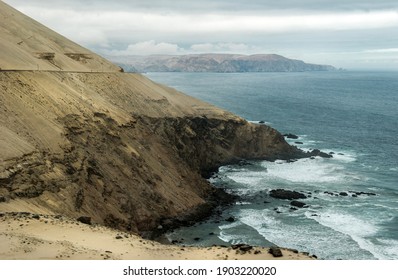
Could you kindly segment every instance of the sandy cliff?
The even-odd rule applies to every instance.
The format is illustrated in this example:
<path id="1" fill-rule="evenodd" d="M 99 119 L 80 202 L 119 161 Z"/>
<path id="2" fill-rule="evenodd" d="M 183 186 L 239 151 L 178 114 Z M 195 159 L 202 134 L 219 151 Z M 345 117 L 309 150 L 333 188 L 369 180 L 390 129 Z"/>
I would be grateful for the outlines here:
<path id="1" fill-rule="evenodd" d="M 157 84 L 138 74 L 121 73 L 118 67 L 50 30 L 6 5 L 0 2 L 0 208 L 0 212 L 23 211 L 44 214 L 61 214 L 69 217 L 90 216 L 95 223 L 135 232 L 143 232 L 169 225 L 177 218 L 183 219 L 198 210 L 203 211 L 203 205 L 220 195 L 201 177 L 221 164 L 242 158 L 267 158 L 290 157 L 298 151 L 288 145 L 277 131 L 267 126 L 251 124 L 230 113 L 161 85 Z"/>

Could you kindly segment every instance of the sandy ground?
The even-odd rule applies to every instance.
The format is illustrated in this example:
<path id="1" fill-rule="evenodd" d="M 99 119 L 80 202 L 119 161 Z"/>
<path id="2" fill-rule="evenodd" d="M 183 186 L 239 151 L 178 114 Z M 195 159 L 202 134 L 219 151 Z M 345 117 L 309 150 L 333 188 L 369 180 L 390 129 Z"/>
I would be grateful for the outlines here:
<path id="1" fill-rule="evenodd" d="M 161 244 L 153 241 L 144 240 L 138 236 L 114 230 L 98 225 L 89 225 L 81 223 L 75 220 L 59 216 L 3 213 L 0 217 L 0 260 L 21 260 L 25 259 L 38 260 L 50 259 L 97 260 L 109 259 L 114 260 L 186 260 L 236 260 L 287 259 L 312 259 L 304 254 L 296 253 L 290 250 L 282 249 L 283 257 L 275 258 L 269 253 L 267 248 L 254 248 L 246 252 L 228 247 L 221 247 L 215 246 L 206 248 L 188 247 Z"/>

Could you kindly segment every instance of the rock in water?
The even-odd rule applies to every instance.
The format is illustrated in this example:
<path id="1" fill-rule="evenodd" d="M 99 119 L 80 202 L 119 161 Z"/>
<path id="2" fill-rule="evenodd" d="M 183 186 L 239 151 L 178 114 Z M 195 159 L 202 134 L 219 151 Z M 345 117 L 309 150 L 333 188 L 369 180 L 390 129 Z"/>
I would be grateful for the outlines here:
<path id="1" fill-rule="evenodd" d="M 290 202 L 291 205 L 296 207 L 301 208 L 305 207 L 306 205 L 305 203 L 298 201 L 294 200 Z"/>
<path id="2" fill-rule="evenodd" d="M 289 139 L 296 139 L 300 138 L 296 135 L 290 133 L 282 135 Z"/>
<path id="3" fill-rule="evenodd" d="M 228 218 L 224 221 L 230 222 L 231 222 L 231 223 L 235 221 L 235 218 L 231 217 Z"/>
<path id="4" fill-rule="evenodd" d="M 297 199 L 304 199 L 308 197 L 300 192 L 287 190 L 281 189 L 276 189 L 270 191 L 270 196 L 279 199 L 286 199 L 290 200 Z"/>

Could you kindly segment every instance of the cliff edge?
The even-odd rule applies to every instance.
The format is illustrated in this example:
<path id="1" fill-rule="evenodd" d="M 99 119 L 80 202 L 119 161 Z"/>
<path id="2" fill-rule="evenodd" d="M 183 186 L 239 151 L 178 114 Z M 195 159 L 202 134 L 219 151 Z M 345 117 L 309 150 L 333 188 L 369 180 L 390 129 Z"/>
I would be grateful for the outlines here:
<path id="1" fill-rule="evenodd" d="M 137 232 L 151 231 L 173 219 L 182 219 L 194 213 L 218 194 L 202 176 L 216 169 L 219 165 L 244 158 L 287 158 L 297 155 L 298 151 L 287 144 L 281 134 L 268 126 L 251 124 L 239 117 L 162 85 L 153 82 L 139 74 L 121 73 L 120 68 L 41 25 L 5 4 L 0 2 L 0 167 L 0 212 L 27 212 L 51 215 L 59 214 L 73 218 L 89 215 L 93 222 L 116 228 Z"/>

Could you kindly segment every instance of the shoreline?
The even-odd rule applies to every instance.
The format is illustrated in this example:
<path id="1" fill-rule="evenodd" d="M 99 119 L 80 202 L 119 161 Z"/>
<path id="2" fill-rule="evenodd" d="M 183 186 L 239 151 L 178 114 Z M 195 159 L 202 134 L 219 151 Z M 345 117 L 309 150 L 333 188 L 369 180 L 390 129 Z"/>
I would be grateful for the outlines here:
<path id="1" fill-rule="evenodd" d="M 14 212 L 10 213 L 0 213 L 0 260 L 167 260 L 268 260 L 272 259 L 289 260 L 310 260 L 315 258 L 293 250 L 279 248 L 283 256 L 275 257 L 269 253 L 269 248 L 257 247 L 242 245 L 227 247 L 222 246 L 202 247 L 194 247 L 170 245 L 166 245 L 155 241 L 143 239 L 137 235 L 116 230 L 96 224 L 90 225 L 82 223 L 76 220 L 57 215 L 42 215 L 23 212 Z"/>

